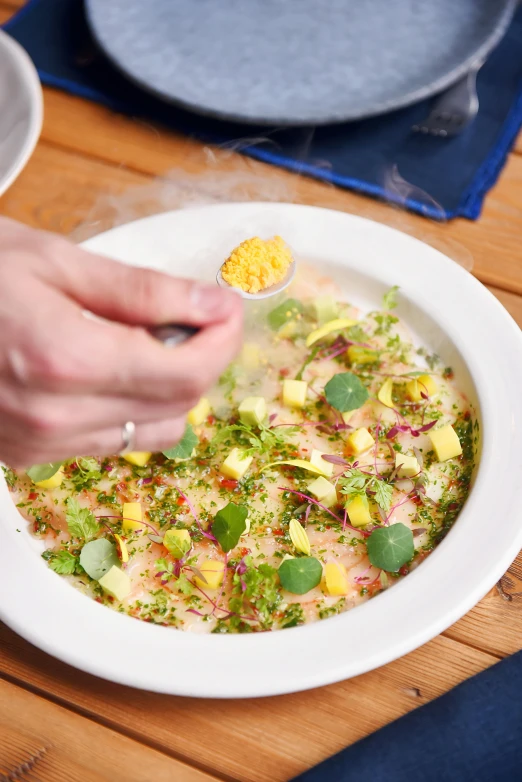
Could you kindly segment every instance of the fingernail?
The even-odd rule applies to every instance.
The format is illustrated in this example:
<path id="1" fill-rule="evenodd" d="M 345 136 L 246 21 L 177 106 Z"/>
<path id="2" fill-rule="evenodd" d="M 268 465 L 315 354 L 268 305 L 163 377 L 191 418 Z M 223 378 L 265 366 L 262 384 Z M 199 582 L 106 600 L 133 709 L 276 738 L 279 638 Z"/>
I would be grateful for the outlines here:
<path id="1" fill-rule="evenodd" d="M 232 303 L 236 299 L 232 298 L 237 294 L 222 289 L 215 285 L 209 284 L 197 283 L 192 286 L 191 293 L 191 301 L 194 308 L 206 314 L 221 314 L 229 309 Z"/>

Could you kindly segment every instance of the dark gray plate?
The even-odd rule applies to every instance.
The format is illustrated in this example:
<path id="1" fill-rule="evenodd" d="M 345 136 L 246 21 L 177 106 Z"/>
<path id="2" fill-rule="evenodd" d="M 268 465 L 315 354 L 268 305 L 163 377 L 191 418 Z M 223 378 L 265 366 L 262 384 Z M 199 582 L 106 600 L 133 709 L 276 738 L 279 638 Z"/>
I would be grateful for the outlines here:
<path id="1" fill-rule="evenodd" d="M 86 0 L 87 13 L 93 34 L 110 59 L 135 82 L 163 98 L 194 111 L 224 119 L 261 124 L 324 124 L 366 117 L 399 108 L 439 92 L 465 74 L 471 63 L 486 56 L 504 33 L 518 0 L 146 0 Z"/>

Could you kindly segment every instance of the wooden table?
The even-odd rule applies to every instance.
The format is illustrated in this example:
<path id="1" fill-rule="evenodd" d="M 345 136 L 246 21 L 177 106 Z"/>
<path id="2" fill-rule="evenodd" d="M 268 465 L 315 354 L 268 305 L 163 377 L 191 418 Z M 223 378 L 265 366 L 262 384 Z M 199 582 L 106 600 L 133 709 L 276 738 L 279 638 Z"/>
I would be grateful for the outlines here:
<path id="1" fill-rule="evenodd" d="M 306 693 L 248 701 L 217 702 L 156 695 L 112 684 L 74 670 L 39 651 L 5 627 L 0 627 L 0 780 L 100 780 L 201 782 L 222 779 L 255 782 L 278 782 L 290 778 L 342 748 L 431 699 L 522 647 L 522 559 L 521 555 L 503 579 L 471 612 L 440 636 L 404 658 L 358 678 Z M 475 275 L 486 284 L 522 326 L 522 138 L 514 150 L 477 223 L 459 219 L 443 226 L 365 198 L 249 160 L 234 153 L 206 150 L 199 144 L 148 123 L 115 115 L 106 109 L 46 88 L 43 136 L 26 170 L 0 201 L 0 212 L 25 223 L 81 238 L 110 225 L 193 200 L 255 197 L 320 205 L 367 216 L 412 234 L 472 267 Z M 0 24 L 9 17 L 22 0 L 0 0 Z"/>

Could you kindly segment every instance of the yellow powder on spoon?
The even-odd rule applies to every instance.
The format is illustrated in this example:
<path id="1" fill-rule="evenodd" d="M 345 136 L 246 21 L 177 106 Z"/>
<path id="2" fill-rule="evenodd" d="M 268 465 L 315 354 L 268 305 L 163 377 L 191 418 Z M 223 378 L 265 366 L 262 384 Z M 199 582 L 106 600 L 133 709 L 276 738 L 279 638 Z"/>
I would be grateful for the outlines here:
<path id="1" fill-rule="evenodd" d="M 280 282 L 284 279 L 293 260 L 290 250 L 281 237 L 277 236 L 265 241 L 256 236 L 244 241 L 233 251 L 222 267 L 221 273 L 224 280 L 233 287 L 237 287 L 246 292 L 254 294 Z"/>

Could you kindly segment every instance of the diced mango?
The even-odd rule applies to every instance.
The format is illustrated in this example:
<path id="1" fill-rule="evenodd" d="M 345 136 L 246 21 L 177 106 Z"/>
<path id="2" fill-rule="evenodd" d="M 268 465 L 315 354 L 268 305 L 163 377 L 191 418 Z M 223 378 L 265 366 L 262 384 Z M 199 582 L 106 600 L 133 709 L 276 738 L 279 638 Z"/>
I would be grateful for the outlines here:
<path id="1" fill-rule="evenodd" d="M 244 343 L 241 354 L 241 361 L 244 367 L 248 370 L 256 370 L 260 365 L 261 361 L 260 348 L 254 343 Z"/>
<path id="2" fill-rule="evenodd" d="M 419 474 L 421 469 L 418 461 L 416 457 L 400 453 L 396 453 L 395 461 L 395 465 L 397 469 L 397 476 L 399 479 L 406 478 L 411 478 Z"/>
<path id="3" fill-rule="evenodd" d="M 347 595 L 350 590 L 346 569 L 342 563 L 330 562 L 324 566 L 324 581 L 327 593 L 333 596 L 340 596 Z"/>
<path id="4" fill-rule="evenodd" d="M 197 568 L 205 579 L 205 582 L 197 575 L 194 576 L 194 582 L 203 589 L 218 589 L 222 584 L 224 572 L 224 562 L 212 559 L 204 559 L 197 567 Z"/>
<path id="5" fill-rule="evenodd" d="M 429 431 L 428 434 L 437 457 L 438 461 L 446 461 L 450 459 L 462 455 L 462 449 L 461 444 L 457 434 L 452 426 L 449 424 L 438 429 Z"/>
<path id="6" fill-rule="evenodd" d="M 211 406 L 209 400 L 206 398 L 201 398 L 197 404 L 191 409 L 187 415 L 187 419 L 190 424 L 194 426 L 201 425 L 207 418 L 211 411 Z"/>
<path id="7" fill-rule="evenodd" d="M 144 527 L 143 522 L 141 503 L 137 502 L 132 502 L 128 503 L 124 503 L 122 510 L 122 527 L 124 532 L 131 533 Z"/>
<path id="8" fill-rule="evenodd" d="M 124 563 L 128 562 L 129 558 L 128 548 L 125 542 L 119 535 L 115 534 L 114 536 L 117 542 L 118 548 L 119 548 L 121 561 Z"/>
<path id="9" fill-rule="evenodd" d="M 347 441 L 348 450 L 354 455 L 358 455 L 371 448 L 375 444 L 375 440 L 366 428 L 362 427 L 357 429 L 348 436 Z"/>
<path id="10" fill-rule="evenodd" d="M 306 555 L 309 556 L 311 552 L 311 548 L 310 541 L 306 532 L 306 531 L 297 519 L 291 519 L 289 525 L 289 534 L 292 542 L 297 551 Z"/>
<path id="11" fill-rule="evenodd" d="M 329 477 L 332 475 L 334 466 L 333 463 L 326 461 L 322 458 L 325 453 L 317 449 L 313 449 L 310 458 L 310 463 L 319 470 L 322 475 Z"/>
<path id="12" fill-rule="evenodd" d="M 367 497 L 364 495 L 356 495 L 353 499 L 346 502 L 345 507 L 348 514 L 351 525 L 355 527 L 364 527 L 371 523 L 371 515 L 369 509 L 369 503 Z"/>
<path id="13" fill-rule="evenodd" d="M 175 529 L 166 531 L 163 540 L 163 544 L 167 549 L 174 559 L 182 559 L 190 550 L 192 546 L 192 542 L 189 531 L 185 529 Z"/>
<path id="14" fill-rule="evenodd" d="M 253 460 L 253 456 L 247 456 L 242 459 L 243 451 L 238 448 L 233 448 L 221 466 L 220 471 L 224 475 L 235 480 L 239 480 L 245 475 Z"/>
<path id="15" fill-rule="evenodd" d="M 338 312 L 339 310 L 338 305 L 334 298 L 330 295 L 321 295 L 323 296 L 316 297 L 312 303 L 313 310 L 316 320 L 320 323 L 326 323 L 338 317 Z"/>
<path id="16" fill-rule="evenodd" d="M 283 380 L 283 404 L 289 407 L 301 408 L 305 406 L 306 402 L 308 384 L 304 381 L 288 379 Z"/>
<path id="17" fill-rule="evenodd" d="M 121 601 L 127 597 L 131 591 L 131 582 L 129 577 L 122 569 L 115 565 L 113 565 L 107 573 L 99 579 L 99 583 L 106 593 L 118 600 Z"/>
<path id="18" fill-rule="evenodd" d="M 122 455 L 127 462 L 136 466 L 142 467 L 146 465 L 152 456 L 152 452 L 129 452 Z"/>
<path id="19" fill-rule="evenodd" d="M 239 405 L 238 409 L 240 420 L 245 424 L 249 426 L 260 426 L 266 418 L 267 414 L 267 408 L 265 398 L 260 396 L 255 397 L 247 397 Z"/>
<path id="20" fill-rule="evenodd" d="M 424 374 L 409 381 L 405 386 L 407 398 L 411 400 L 409 401 L 418 402 L 423 398 L 423 395 L 430 397 L 434 396 L 438 391 L 438 385 L 429 374 Z"/>
<path id="21" fill-rule="evenodd" d="M 328 508 L 334 506 L 337 502 L 337 494 L 335 486 L 324 477 L 320 476 L 308 485 L 308 492 L 318 500 L 323 505 Z"/>
<path id="22" fill-rule="evenodd" d="M 344 424 L 349 424 L 350 420 L 355 412 L 357 412 L 355 410 L 351 410 L 351 411 L 342 412 L 341 414 L 341 418 L 342 418 Z"/>
<path id="23" fill-rule="evenodd" d="M 377 362 L 379 359 L 379 352 L 371 349 L 353 345 L 350 345 L 347 350 L 347 357 L 351 364 L 369 364 Z"/>
<path id="24" fill-rule="evenodd" d="M 335 319 L 328 322 L 321 327 L 311 332 L 306 339 L 306 347 L 310 347 L 317 342 L 333 332 L 342 330 L 350 327 L 356 324 L 356 321 L 352 319 L 342 318 L 340 319 Z"/>
<path id="25" fill-rule="evenodd" d="M 41 481 L 35 482 L 35 486 L 44 489 L 51 490 L 58 487 L 62 484 L 64 477 L 64 469 L 62 465 L 50 478 Z"/>
<path id="26" fill-rule="evenodd" d="M 382 385 L 379 390 L 377 395 L 378 399 L 381 403 L 387 407 L 392 408 L 394 407 L 392 396 L 393 390 L 393 382 L 392 378 L 387 378 Z"/>

